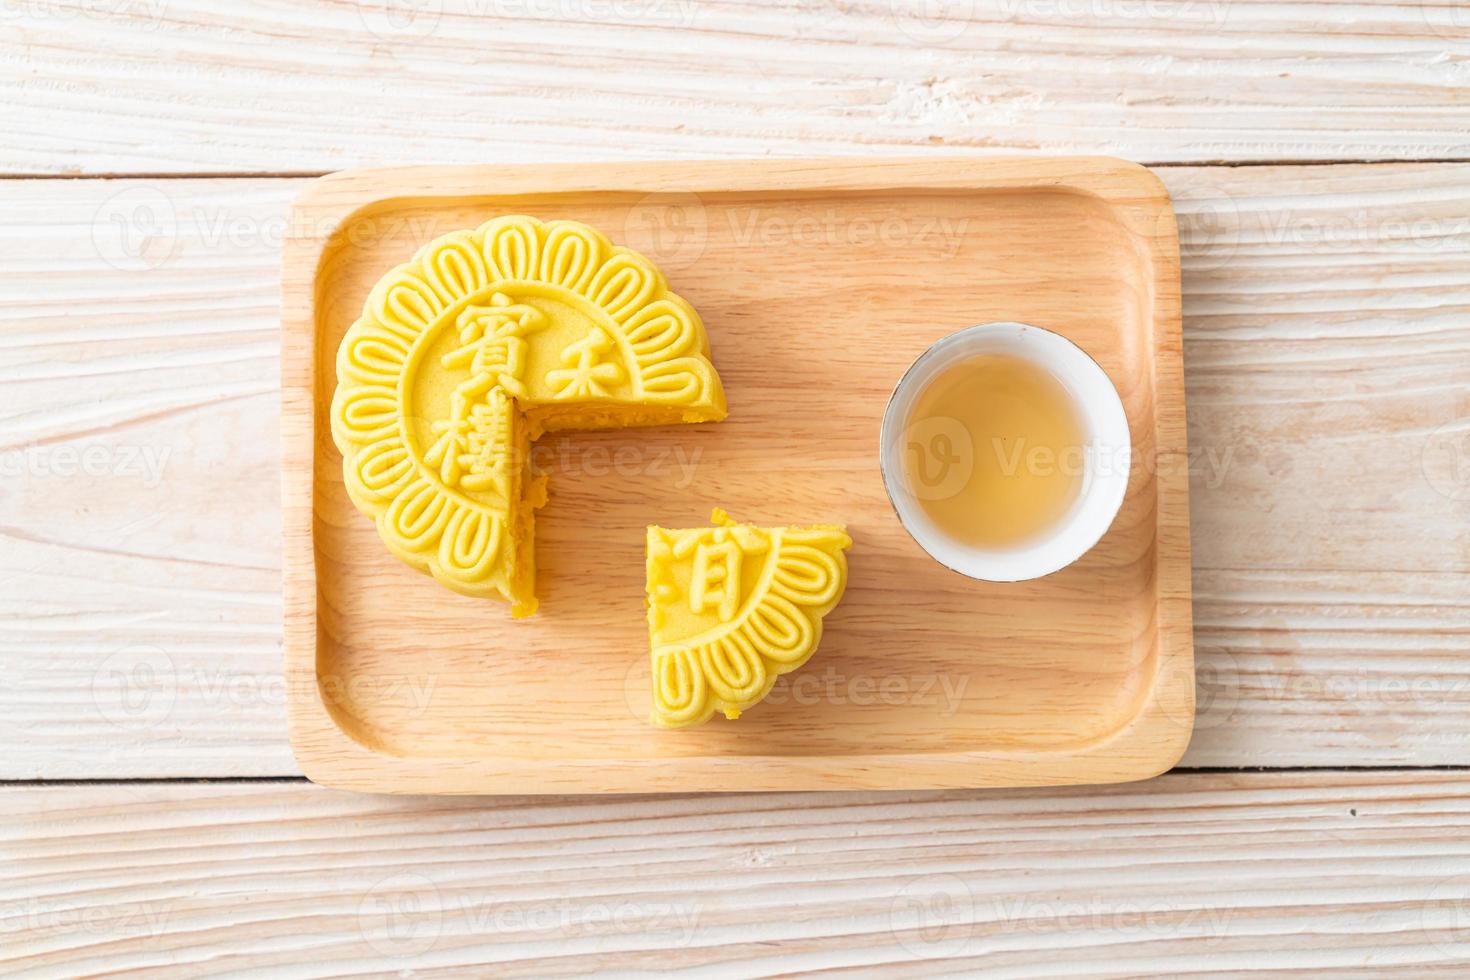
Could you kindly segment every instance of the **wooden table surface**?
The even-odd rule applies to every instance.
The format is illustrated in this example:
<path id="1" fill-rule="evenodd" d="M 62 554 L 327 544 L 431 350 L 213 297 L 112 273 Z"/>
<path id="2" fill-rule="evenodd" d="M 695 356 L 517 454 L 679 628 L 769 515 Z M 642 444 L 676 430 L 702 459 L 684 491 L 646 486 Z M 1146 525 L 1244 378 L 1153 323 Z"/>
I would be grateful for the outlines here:
<path id="1" fill-rule="evenodd" d="M 403 973 L 581 974 L 689 967 L 717 977 L 810 971 L 992 973 L 1006 976 L 1278 971 L 1465 975 L 1470 954 L 1470 8 L 1457 0 L 1268 3 L 1240 0 L 976 0 L 940 4 L 659 0 L 389 0 L 231 3 L 190 0 L 7 0 L 0 16 L 0 666 L 0 972 L 8 976 Z M 284 737 L 278 499 L 278 262 L 288 203 L 309 176 L 344 167 L 400 163 L 1013 152 L 1115 154 L 1152 165 L 1173 193 L 1182 228 L 1199 723 L 1182 768 L 1144 784 L 1052 791 L 606 798 L 385 798 L 322 790 L 301 779 Z"/>

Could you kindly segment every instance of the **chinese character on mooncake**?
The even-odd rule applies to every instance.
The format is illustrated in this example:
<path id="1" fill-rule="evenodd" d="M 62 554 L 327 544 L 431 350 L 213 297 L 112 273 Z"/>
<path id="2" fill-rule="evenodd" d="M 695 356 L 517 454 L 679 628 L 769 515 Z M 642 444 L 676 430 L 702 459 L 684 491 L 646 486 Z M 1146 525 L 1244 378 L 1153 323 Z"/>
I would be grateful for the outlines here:
<path id="1" fill-rule="evenodd" d="M 822 620 L 839 602 L 847 581 L 846 551 L 853 542 L 841 525 L 763 528 L 734 522 L 721 509 L 714 510 L 712 528 L 674 530 L 651 526 L 647 529 L 647 595 L 653 678 L 653 723 L 667 729 L 701 724 L 718 711 L 733 719 L 768 695 L 777 677 L 801 667 L 815 651 L 822 636 Z"/>
<path id="2" fill-rule="evenodd" d="M 400 559 L 463 595 L 508 598 L 517 617 L 534 613 L 533 513 L 545 500 L 544 480 L 530 471 L 530 444 L 542 431 L 615 428 L 719 420 L 725 416 L 725 399 L 703 325 L 692 307 L 673 292 L 652 262 L 580 223 L 507 216 L 434 240 L 379 281 L 339 347 L 330 429 L 344 459 L 345 486 L 357 509 L 374 519 L 383 542 Z"/>

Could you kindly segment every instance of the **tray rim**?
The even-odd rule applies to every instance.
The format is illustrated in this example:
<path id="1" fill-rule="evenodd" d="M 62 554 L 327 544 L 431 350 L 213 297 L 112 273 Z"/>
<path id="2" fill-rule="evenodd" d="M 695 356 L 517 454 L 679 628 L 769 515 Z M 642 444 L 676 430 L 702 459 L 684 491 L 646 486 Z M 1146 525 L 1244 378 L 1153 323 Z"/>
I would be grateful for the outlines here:
<path id="1" fill-rule="evenodd" d="M 317 679 L 318 587 L 315 563 L 315 377 L 318 285 L 334 234 L 385 200 L 481 197 L 491 185 L 496 195 L 565 194 L 732 194 L 800 190 L 832 193 L 1043 189 L 1092 195 L 1110 205 L 1121 225 L 1143 243 L 1152 270 L 1153 431 L 1158 460 L 1187 461 L 1178 234 L 1169 194 L 1157 176 L 1141 165 L 1110 157 L 955 157 L 936 158 L 729 160 L 493 165 L 434 165 L 346 170 L 315 179 L 292 201 L 282 255 L 281 413 L 284 657 L 290 744 L 306 777 L 322 785 L 368 792 L 463 794 L 789 791 L 795 789 L 942 789 L 1111 783 L 1148 778 L 1172 768 L 1187 748 L 1195 715 L 1187 465 L 1156 465 L 1155 594 L 1156 671 L 1134 717 L 1109 735 L 1079 747 L 886 754 L 793 756 L 683 756 L 671 759 L 463 759 L 397 756 L 371 749 L 337 726 Z"/>

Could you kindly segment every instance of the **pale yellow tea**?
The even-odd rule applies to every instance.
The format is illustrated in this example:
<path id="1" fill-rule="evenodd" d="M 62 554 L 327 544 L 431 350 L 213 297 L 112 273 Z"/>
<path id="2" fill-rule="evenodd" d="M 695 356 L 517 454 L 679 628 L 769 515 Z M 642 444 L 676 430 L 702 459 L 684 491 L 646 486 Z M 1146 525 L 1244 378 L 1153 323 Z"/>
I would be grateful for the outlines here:
<path id="1" fill-rule="evenodd" d="M 905 430 L 904 465 L 907 487 L 933 522 L 956 542 L 989 549 L 1024 544 L 1059 523 L 1080 495 L 1085 469 L 1086 427 L 1066 389 L 1050 372 L 1022 358 L 992 353 L 965 359 L 945 369 L 919 393 Z"/>

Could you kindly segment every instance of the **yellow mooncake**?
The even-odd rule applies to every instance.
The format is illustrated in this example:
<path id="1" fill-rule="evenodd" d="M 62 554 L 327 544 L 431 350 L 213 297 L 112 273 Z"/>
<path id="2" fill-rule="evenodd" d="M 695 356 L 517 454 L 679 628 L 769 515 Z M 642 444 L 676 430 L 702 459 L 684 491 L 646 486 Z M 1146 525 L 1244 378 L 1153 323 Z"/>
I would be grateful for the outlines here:
<path id="1" fill-rule="evenodd" d="M 676 530 L 650 526 L 647 530 L 646 574 L 653 685 L 652 723 L 672 729 L 703 723 L 719 710 L 732 720 L 768 695 L 777 677 L 801 667 L 816 650 L 822 636 L 822 620 L 839 602 L 847 581 L 846 551 L 852 543 L 843 526 L 834 525 L 764 528 L 735 522 L 717 508 L 711 517 L 715 527 Z"/>
<path id="2" fill-rule="evenodd" d="M 611 428 L 720 420 L 726 413 L 724 390 L 712 364 L 706 332 L 693 307 L 671 291 L 659 270 L 641 254 L 615 245 L 585 224 L 513 215 L 436 239 L 378 281 L 339 347 L 330 429 L 343 457 L 345 486 L 357 509 L 374 519 L 383 542 L 400 559 L 466 596 L 504 596 L 517 617 L 535 612 L 533 513 L 545 500 L 544 480 L 530 471 L 530 444 L 542 431 Z"/>

